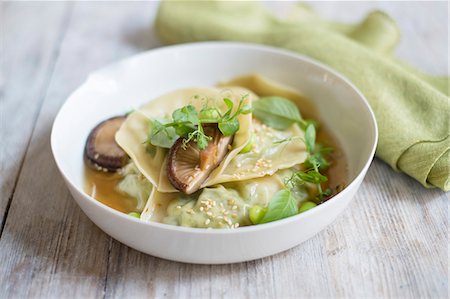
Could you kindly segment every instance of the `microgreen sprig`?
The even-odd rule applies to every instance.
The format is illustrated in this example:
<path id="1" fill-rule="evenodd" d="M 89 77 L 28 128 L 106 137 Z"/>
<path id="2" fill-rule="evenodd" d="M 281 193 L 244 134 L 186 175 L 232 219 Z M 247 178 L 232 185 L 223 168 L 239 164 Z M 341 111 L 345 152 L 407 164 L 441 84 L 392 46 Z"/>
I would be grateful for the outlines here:
<path id="1" fill-rule="evenodd" d="M 193 105 L 187 105 L 175 110 L 172 114 L 172 121 L 168 121 L 164 123 L 156 120 L 152 120 L 152 128 L 150 131 L 148 141 L 152 145 L 166 148 L 170 148 L 179 137 L 185 137 L 184 146 L 190 141 L 194 141 L 200 150 L 205 149 L 212 137 L 206 135 L 203 129 L 203 124 L 213 123 L 217 123 L 219 129 L 224 136 L 230 136 L 234 134 L 239 130 L 240 126 L 238 118 L 239 114 L 247 114 L 252 111 L 251 106 L 245 103 L 245 99 L 249 96 L 247 95 L 242 96 L 236 109 L 234 109 L 234 104 L 232 100 L 228 98 L 223 99 L 227 109 L 223 114 L 219 108 L 205 104 L 199 112 Z"/>

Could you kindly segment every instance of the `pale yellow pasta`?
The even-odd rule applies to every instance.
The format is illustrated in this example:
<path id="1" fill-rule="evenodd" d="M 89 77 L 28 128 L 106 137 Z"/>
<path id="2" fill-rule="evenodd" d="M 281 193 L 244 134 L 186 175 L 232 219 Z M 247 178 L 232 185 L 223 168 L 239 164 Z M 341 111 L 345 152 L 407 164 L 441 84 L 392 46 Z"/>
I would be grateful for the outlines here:
<path id="1" fill-rule="evenodd" d="M 146 104 L 129 115 L 124 123 L 116 135 L 116 141 L 119 145 L 130 157 L 135 163 L 140 172 L 161 192 L 176 192 L 177 190 L 172 186 L 168 180 L 167 175 L 161 175 L 161 172 L 165 172 L 165 158 L 167 153 L 167 149 L 157 147 L 153 153 L 149 152 L 145 143 L 151 128 L 151 119 L 164 118 L 169 118 L 174 110 L 190 104 L 199 110 L 205 105 L 215 105 L 225 111 L 224 97 L 229 97 L 235 104 L 236 108 L 240 99 L 245 96 L 245 103 L 250 104 L 254 97 L 253 93 L 245 89 L 237 87 L 232 88 L 188 88 L 175 91 L 162 96 Z M 222 162 L 216 170 L 226 167 L 232 157 L 238 154 L 241 149 L 245 146 L 249 139 L 251 130 L 251 114 L 244 115 L 242 114 L 237 117 L 240 123 L 240 128 L 233 138 L 232 150 Z"/>

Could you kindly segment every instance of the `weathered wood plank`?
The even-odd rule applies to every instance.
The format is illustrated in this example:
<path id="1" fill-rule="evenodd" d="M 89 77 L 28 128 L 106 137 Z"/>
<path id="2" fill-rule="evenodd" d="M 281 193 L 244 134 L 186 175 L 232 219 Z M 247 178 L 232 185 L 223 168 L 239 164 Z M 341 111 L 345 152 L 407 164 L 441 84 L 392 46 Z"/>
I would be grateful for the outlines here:
<path id="1" fill-rule="evenodd" d="M 25 159 L 0 242 L 0 285 L 0 297 L 102 297 L 104 291 L 110 242 L 110 238 L 94 226 L 74 203 L 54 164 L 50 149 L 50 129 L 58 109 L 70 92 L 84 80 L 88 73 L 108 63 L 141 50 L 145 43 L 137 44 L 125 41 L 126 37 L 135 32 L 135 27 L 142 28 L 148 24 L 148 8 L 154 4 L 140 3 L 73 3 L 73 12 L 67 17 L 68 26 L 67 32 L 63 40 L 50 85 L 46 93 Z M 36 22 L 35 29 L 30 31 L 31 36 L 37 30 L 45 30 Z M 54 3 L 40 4 L 50 10 Z"/>
<path id="2" fill-rule="evenodd" d="M 1 2 L 0 19 L 1 58 L 0 73 L 0 175 L 0 224 L 4 225 L 4 216 L 7 210 L 34 126 L 55 62 L 61 39 L 64 33 L 67 14 L 67 3 L 61 3 L 55 4 L 50 7 L 44 7 L 36 3 L 13 3 Z"/>
<path id="3" fill-rule="evenodd" d="M 448 200 L 443 192 L 435 190 L 425 190 L 413 180 L 403 175 L 389 171 L 388 166 L 378 160 L 374 162 L 364 184 L 350 210 L 334 225 L 329 227 L 325 233 L 327 256 L 338 297 L 376 297 L 380 296 L 413 298 L 419 295 L 427 298 L 443 296 L 447 291 L 447 244 L 446 240 Z"/>
<path id="4" fill-rule="evenodd" d="M 402 174 L 395 173 L 381 161 L 375 160 L 361 189 L 350 208 L 331 226 L 314 238 L 287 252 L 261 260 L 238 264 L 217 266 L 189 265 L 162 260 L 145 255 L 114 241 L 111 251 L 106 296 L 115 298 L 144 296 L 192 298 L 201 297 L 233 297 L 256 298 L 297 297 L 315 298 L 328 297 L 444 297 L 448 287 L 446 266 L 446 238 L 448 201 L 445 194 L 437 190 L 426 190 L 413 180 Z M 326 8 L 331 16 L 338 16 L 341 20 L 356 21 L 366 14 L 368 10 L 381 6 L 401 22 L 400 27 L 405 30 L 398 54 L 404 55 L 411 63 L 437 73 L 446 73 L 438 61 L 446 58 L 441 55 L 434 59 L 418 59 L 430 50 L 439 53 L 445 46 L 440 38 L 446 36 L 440 28 L 426 27 L 427 16 L 440 9 L 441 4 L 433 8 L 418 4 L 406 10 L 404 5 L 387 3 L 311 3 L 320 10 Z M 419 31 L 408 30 L 408 21 L 413 17 L 418 17 Z M 423 37 L 430 41 L 425 49 L 421 42 Z M 421 18 L 417 16 L 417 10 L 426 10 Z M 435 29 L 437 33 L 432 36 L 427 35 Z M 408 53 L 415 48 L 414 54 Z"/>
<path id="5" fill-rule="evenodd" d="M 426 190 L 413 180 L 402 174 L 395 173 L 383 163 L 377 160 L 372 165 L 355 201 L 337 221 L 320 234 L 295 248 L 272 257 L 246 263 L 215 266 L 182 264 L 163 260 L 140 253 L 108 237 L 97 229 L 82 213 L 72 200 L 55 167 L 49 149 L 50 126 L 58 108 L 69 92 L 82 82 L 87 73 L 118 58 L 158 45 L 152 32 L 150 24 L 156 11 L 156 3 L 77 3 L 64 38 L 49 88 L 45 95 L 44 100 L 16 188 L 0 245 L 0 297 L 158 297 L 179 298 L 217 297 L 274 298 L 297 297 L 361 297 L 448 298 L 448 220 L 449 204 L 448 195 L 436 190 Z M 448 3 L 440 3 L 340 2 L 311 4 L 326 15 L 351 22 L 358 20 L 370 9 L 381 8 L 398 20 L 403 36 L 398 55 L 431 72 L 446 73 L 448 27 L 442 26 L 448 19 Z M 29 68 L 28 61 L 24 60 L 17 65 Z M 43 28 L 31 28 L 37 32 Z"/>

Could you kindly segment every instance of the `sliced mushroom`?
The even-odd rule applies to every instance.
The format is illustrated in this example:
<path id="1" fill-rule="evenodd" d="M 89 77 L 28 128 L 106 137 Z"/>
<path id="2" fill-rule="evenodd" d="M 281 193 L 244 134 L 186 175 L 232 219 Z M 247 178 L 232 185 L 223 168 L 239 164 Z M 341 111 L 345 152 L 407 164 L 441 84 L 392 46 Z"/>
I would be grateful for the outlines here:
<path id="1" fill-rule="evenodd" d="M 204 150 L 199 150 L 196 143 L 193 140 L 185 144 L 185 138 L 179 138 L 171 148 L 168 155 L 167 172 L 169 180 L 175 188 L 186 194 L 191 194 L 197 191 L 210 174 L 220 163 L 224 158 L 228 152 L 229 146 L 233 140 L 233 136 L 223 136 L 219 130 L 216 124 L 210 124 L 203 127 L 205 134 L 212 137 L 212 139 Z"/>
<path id="2" fill-rule="evenodd" d="M 106 120 L 97 125 L 91 132 L 88 137 L 85 148 L 85 158 L 88 163 L 87 164 L 97 170 L 106 172 L 110 171 L 113 172 L 126 165 L 129 159 L 126 153 L 118 145 L 115 140 L 115 135 L 126 118 L 123 116 L 118 116 Z"/>

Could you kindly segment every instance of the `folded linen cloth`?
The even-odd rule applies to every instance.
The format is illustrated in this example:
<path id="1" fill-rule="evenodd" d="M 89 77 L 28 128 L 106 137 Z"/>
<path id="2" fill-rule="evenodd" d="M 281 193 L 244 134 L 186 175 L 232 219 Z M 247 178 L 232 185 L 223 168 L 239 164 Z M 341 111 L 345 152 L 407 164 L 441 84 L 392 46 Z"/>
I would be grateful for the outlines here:
<path id="1" fill-rule="evenodd" d="M 252 42 L 280 47 L 306 55 L 327 64 L 346 76 L 359 88 L 369 101 L 375 113 L 379 129 L 379 142 L 376 155 L 389 164 L 393 169 L 404 172 L 416 179 L 426 187 L 438 187 L 445 191 L 450 190 L 450 116 L 449 77 L 430 76 L 395 60 L 391 54 L 401 35 L 394 21 L 384 13 L 377 11 L 371 13 L 358 25 L 347 25 L 321 19 L 305 5 L 298 5 L 287 19 L 278 19 L 259 3 L 252 1 L 163 1 L 160 6 L 156 21 L 156 30 L 161 40 L 166 43 L 177 43 L 214 40 L 223 40 Z"/>

